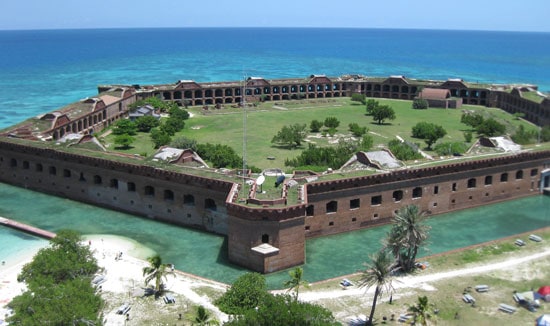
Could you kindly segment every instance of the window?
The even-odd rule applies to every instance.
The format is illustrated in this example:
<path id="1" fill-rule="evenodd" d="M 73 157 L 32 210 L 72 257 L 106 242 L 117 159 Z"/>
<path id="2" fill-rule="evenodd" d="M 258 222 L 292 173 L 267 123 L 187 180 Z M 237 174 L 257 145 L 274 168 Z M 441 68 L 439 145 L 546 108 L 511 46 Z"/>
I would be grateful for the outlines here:
<path id="1" fill-rule="evenodd" d="M 375 196 L 371 197 L 371 205 L 381 205 L 382 203 L 382 196 L 380 195 Z"/>
<path id="2" fill-rule="evenodd" d="M 396 190 L 398 191 L 394 191 L 392 196 L 394 200 L 395 201 L 397 202 L 402 200 L 403 196 L 403 191 L 401 190 Z"/>
<path id="3" fill-rule="evenodd" d="M 337 201 L 330 201 L 330 202 L 326 204 L 326 212 L 329 213 L 335 213 L 337 210 Z"/>
<path id="4" fill-rule="evenodd" d="M 474 178 L 470 178 L 469 180 L 468 178 L 467 187 L 470 188 L 475 188 L 476 186 L 476 179 Z"/>
<path id="5" fill-rule="evenodd" d="M 23 161 L 23 169 L 29 169 L 30 167 L 30 165 L 28 161 Z"/>
<path id="6" fill-rule="evenodd" d="M 452 190 L 453 192 L 457 191 L 457 183 L 453 183 L 452 186 Z"/>
<path id="7" fill-rule="evenodd" d="M 67 169 L 64 169 L 63 172 L 63 176 L 66 178 L 70 178 L 71 176 L 71 171 Z"/>
<path id="8" fill-rule="evenodd" d="M 530 172 L 530 176 L 533 176 L 531 177 L 538 175 L 538 169 L 532 169 Z"/>
<path id="9" fill-rule="evenodd" d="M 439 186 L 435 185 L 437 186 L 434 186 L 434 194 L 438 194 L 439 190 Z"/>
<path id="10" fill-rule="evenodd" d="M 119 185 L 118 179 L 111 179 L 110 182 L 110 187 L 116 189 L 118 189 Z"/>
<path id="11" fill-rule="evenodd" d="M 360 199 L 354 199 L 350 200 L 350 209 L 356 209 L 360 207 Z"/>
<path id="12" fill-rule="evenodd" d="M 263 234 L 262 237 L 262 243 L 269 243 L 269 235 L 267 234 Z"/>
<path id="13" fill-rule="evenodd" d="M 154 187 L 150 186 L 145 186 L 144 190 L 144 194 L 147 196 L 153 196 L 155 195 L 155 191 Z"/>
<path id="14" fill-rule="evenodd" d="M 503 182 L 507 182 L 508 180 L 508 173 L 502 173 L 500 177 L 500 181 Z"/>
<path id="15" fill-rule="evenodd" d="M 518 170 L 516 173 L 516 179 L 523 179 L 523 170 Z"/>
<path id="16" fill-rule="evenodd" d="M 306 208 L 306 216 L 313 216 L 314 214 L 314 206 L 312 205 L 308 205 Z"/>
<path id="17" fill-rule="evenodd" d="M 98 175 L 94 175 L 93 180 L 95 185 L 96 184 L 101 184 L 102 182 L 102 178 Z"/>
<path id="18" fill-rule="evenodd" d="M 36 165 L 36 170 L 37 172 L 41 172 L 43 171 L 43 167 L 42 164 L 38 163 Z"/>
<path id="19" fill-rule="evenodd" d="M 49 174 L 54 175 L 56 175 L 56 167 L 54 166 L 50 166 L 49 169 Z"/>
<path id="20" fill-rule="evenodd" d="M 174 199 L 174 195 L 173 191 L 169 190 L 164 190 L 164 200 L 169 201 L 173 201 Z"/>
<path id="21" fill-rule="evenodd" d="M 417 187 L 413 189 L 412 197 L 414 198 L 418 198 L 422 197 L 422 189 L 421 187 Z"/>
<path id="22" fill-rule="evenodd" d="M 493 181 L 493 177 L 491 176 L 487 176 L 486 175 L 484 184 L 487 185 L 491 185 Z"/>
<path id="23" fill-rule="evenodd" d="M 131 182 L 128 182 L 127 185 L 127 191 L 131 192 L 135 192 L 136 191 L 136 187 L 135 183 Z"/>
<path id="24" fill-rule="evenodd" d="M 186 205 L 194 206 L 195 204 L 195 199 L 193 195 L 188 194 L 183 196 L 183 204 Z"/>
<path id="25" fill-rule="evenodd" d="M 12 158 L 10 161 L 10 167 L 17 167 L 17 160 Z"/>
<path id="26" fill-rule="evenodd" d="M 205 209 L 211 210 L 216 212 L 217 208 L 215 201 L 212 199 L 209 198 L 205 199 Z"/>

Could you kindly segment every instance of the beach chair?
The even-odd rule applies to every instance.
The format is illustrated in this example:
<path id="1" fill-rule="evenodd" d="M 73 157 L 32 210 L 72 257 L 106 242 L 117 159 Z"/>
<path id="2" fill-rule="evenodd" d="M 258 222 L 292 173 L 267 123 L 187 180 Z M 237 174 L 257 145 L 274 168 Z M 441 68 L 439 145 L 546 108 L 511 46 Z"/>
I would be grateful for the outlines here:
<path id="1" fill-rule="evenodd" d="M 164 299 L 165 304 L 175 303 L 176 302 L 175 298 L 171 295 L 170 294 L 166 294 L 163 299 Z"/>
<path id="2" fill-rule="evenodd" d="M 488 292 L 489 288 L 489 286 L 487 285 L 478 285 L 474 287 L 477 292 Z"/>
<path id="3" fill-rule="evenodd" d="M 463 301 L 467 303 L 475 303 L 475 298 L 469 294 L 464 294 L 463 297 Z"/>
<path id="4" fill-rule="evenodd" d="M 124 315 L 128 312 L 131 308 L 130 304 L 126 303 L 125 303 L 119 307 L 116 312 L 117 314 Z"/>
<path id="5" fill-rule="evenodd" d="M 517 310 L 515 307 L 505 304 L 499 304 L 499 310 L 512 314 L 513 313 Z"/>
<path id="6" fill-rule="evenodd" d="M 542 241 L 542 238 L 539 236 L 532 234 L 528 236 L 530 237 L 529 238 L 531 241 L 540 242 Z"/>
<path id="7" fill-rule="evenodd" d="M 516 239 L 514 243 L 518 246 L 525 246 L 525 242 L 524 241 L 520 239 Z"/>

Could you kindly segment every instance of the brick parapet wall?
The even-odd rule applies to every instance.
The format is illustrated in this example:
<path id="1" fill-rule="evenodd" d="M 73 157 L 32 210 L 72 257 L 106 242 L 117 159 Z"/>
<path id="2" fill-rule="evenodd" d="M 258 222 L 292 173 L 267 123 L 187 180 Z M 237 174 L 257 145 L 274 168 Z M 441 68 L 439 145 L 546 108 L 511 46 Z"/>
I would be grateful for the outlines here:
<path id="1" fill-rule="evenodd" d="M 87 165 L 95 168 L 113 171 L 119 171 L 133 175 L 146 177 L 156 179 L 167 180 L 173 182 L 183 183 L 198 186 L 203 186 L 216 191 L 221 191 L 229 193 L 233 185 L 232 182 L 172 171 L 165 170 L 146 165 L 121 162 L 75 154 L 55 150 L 55 149 L 42 148 L 0 141 L 0 149 L 20 153 L 24 153 L 33 156 L 37 156 L 59 161 Z"/>
<path id="2" fill-rule="evenodd" d="M 501 157 L 464 162 L 439 166 L 407 170 L 396 171 L 388 173 L 371 175 L 362 177 L 316 182 L 307 185 L 307 192 L 309 196 L 322 193 L 327 193 L 360 187 L 388 184 L 394 182 L 402 182 L 408 180 L 415 183 L 420 182 L 424 178 L 453 175 L 453 179 L 459 173 L 474 173 L 478 170 L 493 168 L 499 169 L 504 165 L 509 165 L 539 160 L 550 159 L 550 151 L 542 151 L 538 152 L 529 152 Z"/>

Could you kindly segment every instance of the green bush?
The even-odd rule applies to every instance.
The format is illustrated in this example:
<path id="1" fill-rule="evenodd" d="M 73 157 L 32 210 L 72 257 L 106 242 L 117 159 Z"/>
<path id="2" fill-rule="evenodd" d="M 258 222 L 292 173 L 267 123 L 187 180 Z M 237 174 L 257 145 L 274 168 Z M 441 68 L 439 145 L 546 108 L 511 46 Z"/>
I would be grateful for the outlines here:
<path id="1" fill-rule="evenodd" d="M 419 152 L 418 145 L 408 142 L 402 142 L 396 139 L 389 141 L 388 146 L 390 150 L 397 159 L 406 161 L 409 160 L 419 159 L 423 157 Z"/>
<path id="2" fill-rule="evenodd" d="M 463 154 L 468 150 L 468 146 L 465 144 L 461 142 L 444 142 L 446 143 L 442 143 L 435 145 L 434 150 L 437 154 L 442 156 L 447 155 L 452 155 Z"/>
<path id="3" fill-rule="evenodd" d="M 428 109 L 429 105 L 427 100 L 420 98 L 416 99 L 414 99 L 412 104 L 412 108 L 415 109 Z"/>

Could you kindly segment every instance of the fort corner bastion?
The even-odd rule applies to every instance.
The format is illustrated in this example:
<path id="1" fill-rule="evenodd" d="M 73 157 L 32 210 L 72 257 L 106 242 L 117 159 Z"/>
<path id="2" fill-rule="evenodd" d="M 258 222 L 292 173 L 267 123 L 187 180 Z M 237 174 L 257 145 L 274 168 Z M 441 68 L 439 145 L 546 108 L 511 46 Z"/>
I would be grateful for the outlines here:
<path id="1" fill-rule="evenodd" d="M 499 107 L 511 113 L 522 112 L 527 120 L 542 126 L 550 124 L 550 101 L 539 93 L 535 85 L 492 85 L 467 83 L 461 80 L 435 81 L 416 80 L 398 76 L 379 78 L 349 75 L 334 78 L 320 75 L 312 75 L 305 78 L 269 80 L 251 77 L 246 81 L 200 83 L 182 80 L 172 84 L 158 85 L 101 85 L 97 95 L 10 127 L 0 135 L 0 181 L 14 185 L 186 227 L 190 227 L 227 236 L 229 261 L 258 272 L 269 273 L 305 263 L 305 244 L 307 238 L 346 232 L 388 223 L 395 211 L 404 206 L 414 204 L 433 215 L 542 193 L 543 189 L 550 186 L 550 151 L 523 151 L 482 159 L 474 159 L 422 168 L 406 169 L 360 176 L 325 179 L 305 178 L 297 172 L 284 182 L 281 200 L 266 202 L 244 200 L 244 179 L 255 180 L 250 176 L 224 173 L 187 167 L 163 165 L 139 156 L 59 146 L 58 140 L 70 134 L 77 134 L 85 138 L 108 127 L 118 120 L 129 116 L 129 104 L 152 96 L 186 105 L 238 104 L 245 100 L 280 101 L 298 99 L 345 97 L 358 93 L 371 97 L 413 100 L 425 88 L 442 89 L 445 98 L 435 99 L 447 107 L 454 107 L 462 103 Z M 287 202 L 285 195 L 291 180 L 300 180 L 293 185 L 297 199 Z"/>

